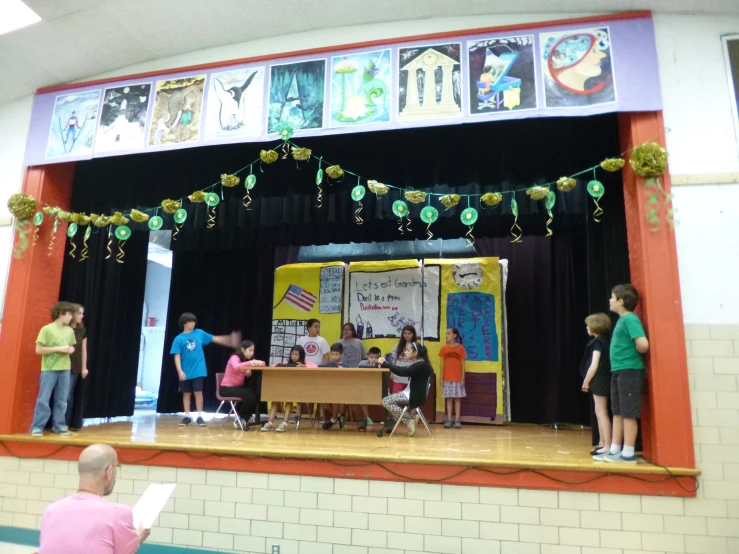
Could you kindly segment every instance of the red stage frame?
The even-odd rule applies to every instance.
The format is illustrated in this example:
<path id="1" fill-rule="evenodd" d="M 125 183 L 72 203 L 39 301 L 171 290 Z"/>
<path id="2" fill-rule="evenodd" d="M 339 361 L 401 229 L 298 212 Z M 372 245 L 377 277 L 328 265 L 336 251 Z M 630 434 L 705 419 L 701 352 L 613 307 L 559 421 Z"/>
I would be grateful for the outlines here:
<path id="1" fill-rule="evenodd" d="M 657 465 L 686 468 L 695 468 L 687 365 L 675 236 L 673 231 L 665 225 L 657 232 L 651 232 L 646 220 L 644 180 L 638 177 L 627 164 L 623 172 L 631 276 L 642 297 L 639 311 L 648 332 L 651 347 L 647 357 L 649 367 L 642 427 L 645 457 Z M 58 246 L 49 250 L 50 228 L 43 226 L 39 243 L 28 250 L 24 259 L 12 259 L 7 289 L 3 330 L 0 341 L 3 363 L 0 367 L 0 381 L 7 387 L 4 402 L 0 403 L 0 434 L 26 432 L 30 425 L 38 386 L 39 360 L 35 352 L 35 340 L 39 329 L 49 321 L 49 309 L 58 299 L 65 249 Z M 651 17 L 650 12 L 631 12 L 609 16 L 601 16 L 427 35 L 361 43 L 176 69 L 167 72 L 216 67 L 289 56 L 321 53 L 338 48 L 347 49 L 416 40 L 437 39 L 468 34 L 607 20 Z M 68 209 L 71 195 L 75 163 L 63 163 L 27 168 L 21 190 L 34 196 L 38 201 Z M 662 112 L 620 113 L 619 125 L 623 152 L 647 140 L 665 145 Z M 514 482 L 504 486 L 547 488 L 535 474 L 523 474 Z M 305 473 L 308 462 L 286 464 L 288 472 Z M 645 493 L 644 487 L 624 483 L 620 492 Z M 40 92 L 76 88 L 93 84 L 89 82 L 38 90 Z M 57 242 L 64 244 L 67 225 L 61 224 L 57 233 Z M 670 175 L 666 173 L 661 179 L 665 193 L 671 193 Z M 602 491 L 602 487 L 592 484 L 579 486 L 578 490 Z M 479 478 L 472 481 L 493 486 L 488 479 Z M 98 84 L 122 79 L 117 78 L 93 82 Z M 653 492 L 651 494 L 675 494 L 675 491 Z M 156 75 L 149 72 L 127 78 Z"/>

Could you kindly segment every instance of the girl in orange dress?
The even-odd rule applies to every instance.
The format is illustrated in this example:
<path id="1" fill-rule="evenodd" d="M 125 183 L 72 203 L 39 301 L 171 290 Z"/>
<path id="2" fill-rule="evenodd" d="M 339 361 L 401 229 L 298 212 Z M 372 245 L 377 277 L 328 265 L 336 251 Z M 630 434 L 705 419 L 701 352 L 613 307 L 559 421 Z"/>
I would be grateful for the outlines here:
<path id="1" fill-rule="evenodd" d="M 457 329 L 452 327 L 446 330 L 446 343 L 439 352 L 442 362 L 443 396 L 446 400 L 447 419 L 444 424 L 444 428 L 461 428 L 460 415 L 462 398 L 466 397 L 464 362 L 467 356 Z M 456 414 L 454 421 L 452 406 Z"/>

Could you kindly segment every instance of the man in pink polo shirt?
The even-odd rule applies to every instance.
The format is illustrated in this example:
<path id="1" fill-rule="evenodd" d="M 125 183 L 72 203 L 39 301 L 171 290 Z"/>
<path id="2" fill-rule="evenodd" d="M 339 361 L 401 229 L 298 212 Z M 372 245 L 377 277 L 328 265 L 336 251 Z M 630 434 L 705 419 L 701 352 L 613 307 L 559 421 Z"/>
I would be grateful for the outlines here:
<path id="1" fill-rule="evenodd" d="M 116 481 L 118 462 L 116 451 L 108 445 L 96 444 L 88 447 L 81 453 L 78 464 L 79 490 L 73 495 L 53 503 L 47 507 L 41 522 L 40 549 L 39 554 L 132 554 L 138 551 L 140 544 L 149 536 L 150 530 L 135 530 L 133 523 L 133 514 L 130 507 L 103 499 L 112 492 Z"/>

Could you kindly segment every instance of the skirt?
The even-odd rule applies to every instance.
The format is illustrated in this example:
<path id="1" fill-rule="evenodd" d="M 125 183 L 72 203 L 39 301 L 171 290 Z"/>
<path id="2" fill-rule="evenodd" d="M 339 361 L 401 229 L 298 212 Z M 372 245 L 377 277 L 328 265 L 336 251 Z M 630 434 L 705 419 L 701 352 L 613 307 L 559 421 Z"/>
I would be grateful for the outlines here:
<path id="1" fill-rule="evenodd" d="M 611 381 L 611 376 L 610 372 L 605 372 L 599 370 L 590 382 L 589 387 L 590 392 L 595 395 L 607 397 L 610 397 Z"/>
<path id="2" fill-rule="evenodd" d="M 467 396 L 466 391 L 464 385 L 460 382 L 453 382 L 443 381 L 443 398 L 463 398 Z"/>

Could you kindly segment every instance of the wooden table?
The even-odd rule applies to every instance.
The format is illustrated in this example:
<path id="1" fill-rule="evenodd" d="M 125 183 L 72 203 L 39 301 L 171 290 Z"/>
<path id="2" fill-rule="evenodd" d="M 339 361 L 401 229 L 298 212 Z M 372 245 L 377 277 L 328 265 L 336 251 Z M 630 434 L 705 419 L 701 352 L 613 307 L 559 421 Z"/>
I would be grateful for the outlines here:
<path id="1" fill-rule="evenodd" d="M 251 369 L 261 371 L 261 401 L 280 402 L 299 402 L 333 404 L 382 405 L 382 399 L 387 393 L 388 369 L 375 367 L 347 368 L 321 367 L 317 368 L 297 367 L 263 367 Z"/>

